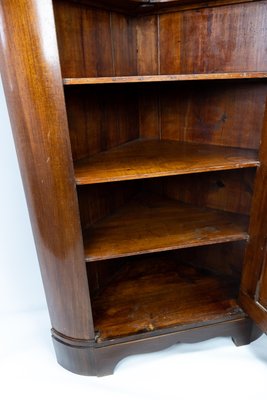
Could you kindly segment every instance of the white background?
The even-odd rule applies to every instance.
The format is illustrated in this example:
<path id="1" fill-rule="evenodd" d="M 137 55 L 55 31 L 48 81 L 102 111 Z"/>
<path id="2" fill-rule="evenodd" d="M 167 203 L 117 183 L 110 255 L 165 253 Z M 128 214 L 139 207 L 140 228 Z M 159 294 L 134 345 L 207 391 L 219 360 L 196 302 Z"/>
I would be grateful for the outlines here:
<path id="1" fill-rule="evenodd" d="M 12 399 L 43 399 L 47 398 L 82 399 L 111 399 L 122 400 L 135 399 L 236 399 L 267 398 L 267 339 L 265 335 L 249 346 L 236 348 L 230 338 L 219 338 L 192 345 L 179 344 L 163 351 L 151 354 L 128 357 L 119 363 L 113 376 L 101 378 L 77 376 L 67 371 L 57 365 L 50 338 L 50 326 L 28 214 L 15 152 L 3 91 L 0 79 L 0 180 L 1 184 L 0 207 L 0 381 L 0 396 L 1 400 Z"/>

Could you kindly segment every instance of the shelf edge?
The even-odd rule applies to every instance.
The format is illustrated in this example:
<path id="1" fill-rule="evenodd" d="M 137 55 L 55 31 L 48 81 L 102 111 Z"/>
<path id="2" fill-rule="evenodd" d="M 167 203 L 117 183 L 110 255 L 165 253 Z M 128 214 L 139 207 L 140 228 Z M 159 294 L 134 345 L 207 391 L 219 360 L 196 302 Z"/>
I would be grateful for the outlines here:
<path id="1" fill-rule="evenodd" d="M 62 83 L 66 86 L 73 85 L 100 84 L 127 83 L 134 83 L 157 82 L 182 81 L 209 80 L 246 79 L 267 79 L 267 72 L 233 72 L 231 73 L 210 73 L 188 74 L 155 75 L 135 76 L 99 77 L 77 78 L 64 78 Z"/>

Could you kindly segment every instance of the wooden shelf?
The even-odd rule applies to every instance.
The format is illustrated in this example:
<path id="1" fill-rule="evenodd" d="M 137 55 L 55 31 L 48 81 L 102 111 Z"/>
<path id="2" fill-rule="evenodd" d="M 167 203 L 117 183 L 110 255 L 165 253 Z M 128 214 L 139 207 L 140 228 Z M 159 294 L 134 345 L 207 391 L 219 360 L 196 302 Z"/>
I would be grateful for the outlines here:
<path id="1" fill-rule="evenodd" d="M 101 220 L 86 230 L 84 234 L 85 254 L 86 261 L 95 261 L 133 255 L 156 252 L 202 245 L 248 239 L 247 229 L 248 217 L 206 208 L 196 207 L 156 195 L 141 193 L 123 207 L 113 214 Z"/>
<path id="2" fill-rule="evenodd" d="M 93 77 L 83 78 L 63 78 L 63 84 L 66 85 L 107 84 L 120 83 L 163 82 L 174 81 L 187 81 L 210 80 L 217 80 L 240 79 L 258 79 L 267 78 L 267 72 L 230 72 L 228 73 L 209 73 L 187 74 L 158 75 L 132 76 Z"/>
<path id="3" fill-rule="evenodd" d="M 236 169 L 248 167 L 254 167 L 259 165 L 258 156 L 257 151 L 210 145 L 200 145 L 174 141 L 162 140 L 136 140 L 104 152 L 95 155 L 89 158 L 78 161 L 75 165 L 75 178 L 78 185 L 127 180 L 165 176 L 196 173 L 210 171 Z"/>
<path id="4" fill-rule="evenodd" d="M 238 294 L 238 283 L 227 276 L 213 273 L 204 269 L 197 269 L 192 266 L 185 265 L 171 257 L 162 255 L 155 257 L 146 257 L 127 260 L 112 282 L 102 291 L 92 299 L 94 322 L 98 342 L 125 337 L 136 334 L 151 333 L 158 330 L 169 331 L 182 330 L 186 328 L 236 319 L 244 314 L 238 306 L 236 299 Z"/>

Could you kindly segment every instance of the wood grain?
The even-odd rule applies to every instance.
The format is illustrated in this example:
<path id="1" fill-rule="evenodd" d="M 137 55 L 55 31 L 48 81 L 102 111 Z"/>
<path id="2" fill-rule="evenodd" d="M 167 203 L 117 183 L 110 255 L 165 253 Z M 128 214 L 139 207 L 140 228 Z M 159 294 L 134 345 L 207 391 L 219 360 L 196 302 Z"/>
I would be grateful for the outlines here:
<path id="1" fill-rule="evenodd" d="M 63 77 L 69 77 L 74 78 L 91 76 L 92 77 L 102 76 L 131 75 L 137 75 L 137 53 L 136 48 L 137 44 L 136 37 L 135 20 L 131 17 L 126 16 L 122 14 L 96 8 L 83 7 L 83 5 L 63 0 L 54 1 L 54 9 L 57 31 L 58 44 Z"/>
<path id="2" fill-rule="evenodd" d="M 52 325 L 62 335 L 87 340 L 94 338 L 94 330 L 91 315 L 90 299 L 83 253 L 82 238 L 69 139 L 63 92 L 62 88 L 52 4 L 50 0 L 9 0 L 0 3 L 1 32 L 6 41 L 0 41 L 0 65 L 12 126 L 32 226 Z"/>
<path id="3" fill-rule="evenodd" d="M 115 212 L 129 202 L 133 197 L 137 195 L 140 190 L 140 184 L 143 181 L 129 181 L 127 182 L 116 182 L 108 184 L 87 185 L 77 186 L 78 194 L 81 223 L 83 230 L 89 227 L 101 219 Z"/>
<path id="4" fill-rule="evenodd" d="M 160 74 L 184 74 L 224 72 L 244 72 L 267 71 L 267 65 L 266 37 L 267 15 L 266 0 L 254 3 L 240 4 L 215 8 L 207 8 L 199 10 L 186 11 L 181 13 L 167 13 L 160 16 L 159 30 L 160 50 Z"/>
<path id="5" fill-rule="evenodd" d="M 135 17 L 74 3 L 59 0 L 54 2 L 59 48 L 63 77 L 67 79 L 64 84 L 70 84 L 157 81 L 162 79 L 154 75 L 163 75 L 163 80 L 172 80 L 187 79 L 182 75 L 189 74 L 188 79 L 224 79 L 223 73 L 229 73 L 229 79 L 233 79 L 230 74 L 236 73 L 236 78 L 240 78 L 239 74 L 252 73 L 251 77 L 258 72 L 266 77 L 267 65 L 267 52 L 265 46 L 267 20 L 266 1 L 248 2 L 227 6 L 202 8 L 203 4 L 198 7 L 202 9 L 168 13 L 157 16 L 155 15 Z M 69 78 L 86 78 L 83 80 L 73 81 Z M 209 76 L 201 77 L 201 73 Z M 129 76 L 128 81 L 123 75 Z M 103 77 L 103 79 L 93 79 L 98 77 Z"/>
<path id="6" fill-rule="evenodd" d="M 105 152 L 100 153 L 85 160 L 81 160 L 75 164 L 75 178 L 77 184 L 87 184 L 146 178 L 175 175 L 209 171 L 224 170 L 251 167 L 259 165 L 257 151 L 218 146 L 198 145 L 190 143 L 162 140 L 140 140 L 138 141 L 133 141 Z"/>
<path id="7" fill-rule="evenodd" d="M 141 61 L 139 68 L 141 74 L 137 76 L 123 76 L 103 77 L 67 78 L 63 78 L 63 85 L 82 85 L 123 83 L 161 82 L 176 81 L 181 81 L 216 80 L 249 79 L 262 79 L 267 78 L 267 72 L 241 72 L 213 73 L 203 73 L 185 74 L 157 75 L 142 75 L 143 71 L 146 67 L 143 65 L 146 61 Z M 155 62 L 150 64 L 155 67 Z M 155 54 L 150 56 L 155 58 Z"/>
<path id="8" fill-rule="evenodd" d="M 131 140 L 139 138 L 139 120 L 138 95 L 134 87 L 127 87 L 123 88 L 113 87 L 106 88 L 102 87 L 88 89 L 83 87 L 69 87 L 65 94 L 68 117 L 71 146 L 74 161 L 84 158 L 120 145 Z"/>
<path id="9" fill-rule="evenodd" d="M 174 256 L 182 262 L 193 266 L 198 269 L 202 268 L 207 269 L 216 274 L 220 274 L 232 277 L 237 281 L 240 282 L 243 265 L 246 246 L 246 241 L 238 241 L 234 242 L 222 243 L 213 245 L 197 247 L 174 251 L 177 254 Z"/>
<path id="10" fill-rule="evenodd" d="M 112 215 L 103 219 L 90 227 L 85 233 L 85 261 L 95 261 L 137 254 L 141 254 L 209 244 L 248 239 L 247 229 L 248 219 L 244 216 L 203 208 L 199 208 L 155 195 L 143 194 L 138 196 Z"/>
<path id="11" fill-rule="evenodd" d="M 249 232 L 251 237 L 246 250 L 244 265 L 241 284 L 240 297 L 240 303 L 249 314 L 259 325 L 264 332 L 267 332 L 267 301 L 266 297 L 267 283 L 267 264 L 266 260 L 267 240 L 267 106 L 266 106 L 264 123 L 263 125 L 261 145 L 259 157 L 262 165 L 258 168 L 255 183 Z"/>
<path id="12" fill-rule="evenodd" d="M 236 299 L 238 291 L 238 283 L 225 275 L 220 276 L 203 269 L 199 269 L 186 265 L 171 257 L 158 256 L 150 258 L 134 259 L 125 262 L 124 267 L 121 271 L 108 286 L 92 299 L 93 313 L 98 342 L 121 337 L 126 337 L 137 333 L 150 332 L 177 326 L 181 327 L 198 323 L 202 325 L 232 319 L 242 312 L 237 304 Z"/>
<path id="13" fill-rule="evenodd" d="M 159 87 L 160 95 L 160 130 L 162 139 L 168 139 L 200 143 L 256 149 L 259 149 L 264 118 L 266 97 L 267 95 L 267 85 L 260 82 L 237 82 L 233 83 L 229 81 L 224 82 L 220 81 L 213 82 L 202 82 L 163 84 Z M 149 92 L 147 88 L 147 96 Z M 143 131 L 142 126 L 139 127 Z"/>
<path id="14" fill-rule="evenodd" d="M 154 193 L 162 194 L 170 198 L 199 207 L 206 207 L 241 214 L 250 215 L 253 193 L 256 169 L 235 169 L 237 170 L 221 171 L 197 174 L 184 175 L 146 180 L 144 187 L 148 190 Z"/>
<path id="15" fill-rule="evenodd" d="M 180 340 L 191 342 L 221 335 L 232 335 L 237 346 L 253 340 L 252 323 L 245 315 L 241 307 L 266 331 L 267 311 L 266 285 L 267 145 L 266 81 L 267 71 L 267 1 L 225 0 L 208 1 L 178 0 L 155 1 L 149 4 L 136 0 L 5 0 L 0 3 L 0 64 L 47 300 L 53 328 L 53 336 L 59 362 L 74 372 L 99 375 L 112 372 L 117 361 L 128 355 L 166 347 Z M 125 162 L 125 150 L 120 157 L 112 155 L 111 162 L 121 182 L 108 182 L 76 186 L 72 162 L 89 156 L 91 160 L 121 151 L 121 144 L 135 146 L 139 137 L 151 140 L 145 158 L 140 157 L 140 149 Z M 214 146 L 204 158 L 198 154 L 205 146 Z M 130 180 L 126 177 L 129 163 L 135 168 Z M 244 264 L 240 294 L 237 300 L 244 252 Z M 180 160 L 185 159 L 177 171 L 177 145 Z M 159 169 L 162 174 L 184 174 L 178 176 L 158 177 Z M 152 258 L 145 253 L 164 252 Z M 92 317 L 91 298 L 93 302 L 94 322 Z"/>
<path id="16" fill-rule="evenodd" d="M 58 43 L 61 65 L 62 75 L 69 74 L 69 76 L 84 76 L 88 75 L 95 76 L 101 75 L 108 76 L 113 76 L 112 46 L 110 22 L 110 14 L 108 11 L 85 8 L 83 6 L 60 0 L 54 3 L 54 9 L 56 24 Z"/>

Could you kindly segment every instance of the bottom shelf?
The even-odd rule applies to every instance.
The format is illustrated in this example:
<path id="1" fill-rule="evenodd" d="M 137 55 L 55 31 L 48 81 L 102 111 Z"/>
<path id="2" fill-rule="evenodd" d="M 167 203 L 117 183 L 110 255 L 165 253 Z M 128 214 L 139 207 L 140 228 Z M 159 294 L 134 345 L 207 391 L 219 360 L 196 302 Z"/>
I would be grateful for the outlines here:
<path id="1" fill-rule="evenodd" d="M 187 265 L 176 259 L 170 254 L 154 256 L 139 257 L 128 259 L 106 288 L 96 294 L 92 300 L 92 305 L 97 342 L 127 337 L 132 335 L 149 333 L 150 335 L 174 331 L 183 327 L 190 328 L 235 319 L 245 314 L 237 304 L 237 298 L 239 287 L 239 282 L 230 277 L 206 270 Z"/>

